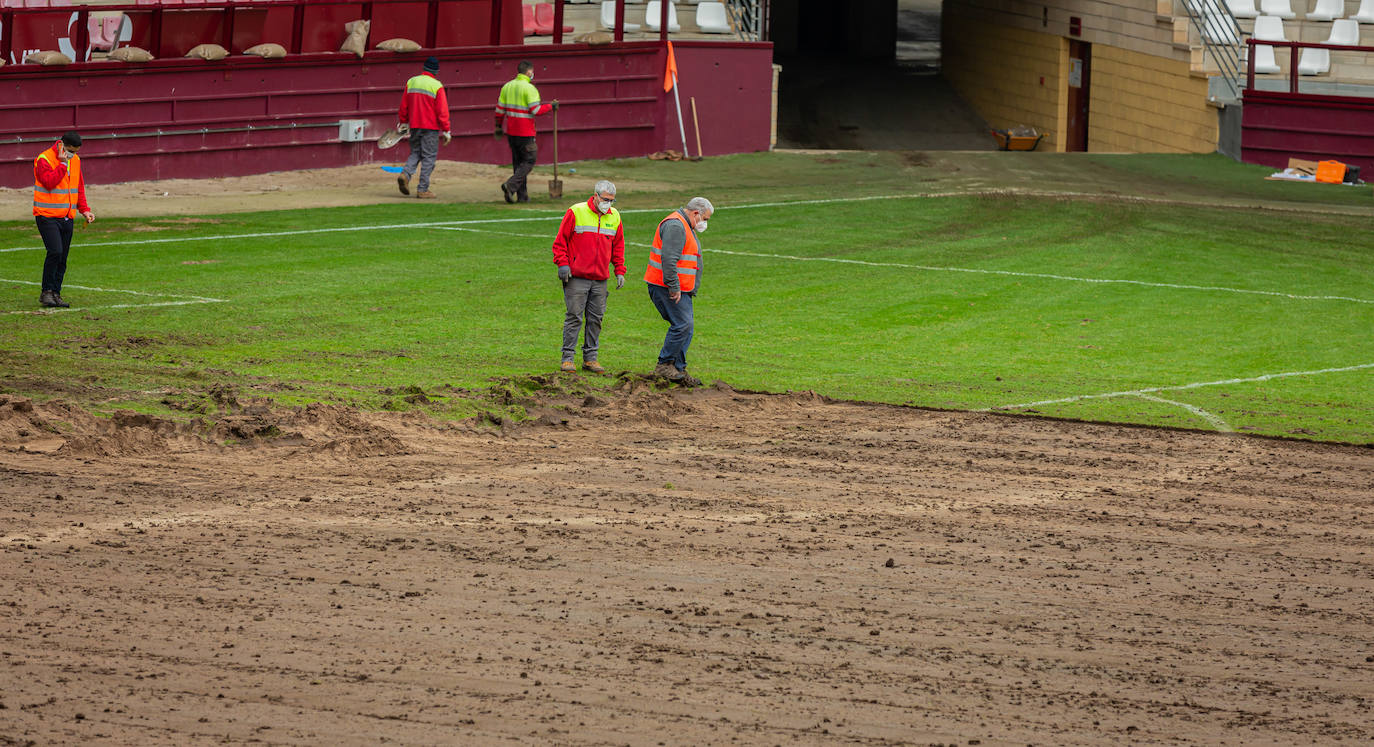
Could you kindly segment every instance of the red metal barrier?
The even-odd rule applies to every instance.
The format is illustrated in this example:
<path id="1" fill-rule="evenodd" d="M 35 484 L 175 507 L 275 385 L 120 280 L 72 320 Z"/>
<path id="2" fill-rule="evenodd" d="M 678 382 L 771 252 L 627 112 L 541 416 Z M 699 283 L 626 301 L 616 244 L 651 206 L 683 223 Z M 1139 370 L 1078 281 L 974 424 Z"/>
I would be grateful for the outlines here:
<path id="1" fill-rule="evenodd" d="M 1309 160 L 1335 160 L 1360 167 L 1364 175 L 1374 173 L 1374 145 L 1368 134 L 1374 131 L 1374 98 L 1299 92 L 1297 49 L 1306 48 L 1353 52 L 1374 52 L 1374 47 L 1295 42 L 1257 41 L 1251 37 L 1245 89 L 1243 93 L 1241 155 L 1242 162 L 1265 165 L 1280 169 L 1286 167 L 1290 158 Z M 1291 49 L 1287 92 L 1255 89 L 1254 47 L 1258 44 Z"/>
<path id="2" fill-rule="evenodd" d="M 98 62 L 52 69 L 29 66 L 0 68 L 0 85 L 16 93 L 0 102 L 0 186 L 23 187 L 32 185 L 32 159 L 66 129 L 78 129 L 87 141 L 81 152 L 90 180 L 105 183 L 163 178 L 232 176 L 283 170 L 398 161 L 405 150 L 380 151 L 371 140 L 394 123 L 402 85 L 431 53 L 439 57 L 450 104 L 455 142 L 441 150 L 442 158 L 498 164 L 510 161 L 506 144 L 490 137 L 494 106 L 500 86 L 513 77 L 519 59 L 534 62 L 542 99 L 560 99 L 560 156 L 567 160 L 640 156 L 669 147 L 681 149 L 672 97 L 662 90 L 666 50 L 654 41 L 592 47 L 578 45 L 431 50 L 409 54 L 369 51 L 362 60 L 340 53 L 303 54 L 270 61 L 238 55 L 217 63 L 177 58 L 130 67 Z M 704 149 L 710 155 L 768 149 L 771 119 L 771 43 L 752 43 L 675 42 L 683 107 L 696 97 Z M 342 118 L 368 121 L 368 142 L 341 143 L 338 123 Z M 536 120 L 542 133 L 552 125 L 548 117 Z"/>

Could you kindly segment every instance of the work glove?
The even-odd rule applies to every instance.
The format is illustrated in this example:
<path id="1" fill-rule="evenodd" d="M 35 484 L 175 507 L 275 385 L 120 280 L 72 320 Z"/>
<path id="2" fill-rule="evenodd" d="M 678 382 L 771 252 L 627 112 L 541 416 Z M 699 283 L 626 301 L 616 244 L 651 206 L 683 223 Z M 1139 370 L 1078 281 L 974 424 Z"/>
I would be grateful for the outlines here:
<path id="1" fill-rule="evenodd" d="M 493 137 L 498 139 L 502 136 L 503 132 L 501 125 L 497 124 L 494 128 Z"/>
<path id="2" fill-rule="evenodd" d="M 559 107 L 559 101 L 555 99 L 552 103 L 552 109 L 553 111 L 557 111 Z"/>
<path id="3" fill-rule="evenodd" d="M 445 131 L 441 136 L 442 144 L 446 145 L 450 143 L 452 138 L 451 132 Z"/>
<path id="4" fill-rule="evenodd" d="M 624 286 L 625 278 L 624 274 L 616 274 L 616 286 L 617 290 L 622 289 Z"/>
<path id="5" fill-rule="evenodd" d="M 566 265 L 562 265 L 558 267 L 558 277 L 565 285 L 571 278 L 571 273 L 570 266 Z"/>

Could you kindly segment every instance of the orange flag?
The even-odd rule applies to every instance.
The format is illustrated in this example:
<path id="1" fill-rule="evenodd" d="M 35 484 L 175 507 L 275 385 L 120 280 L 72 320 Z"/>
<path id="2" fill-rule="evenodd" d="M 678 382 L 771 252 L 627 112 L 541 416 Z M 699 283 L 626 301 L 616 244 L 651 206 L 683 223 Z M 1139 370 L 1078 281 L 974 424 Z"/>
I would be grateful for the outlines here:
<path id="1" fill-rule="evenodd" d="M 664 86 L 663 90 L 667 92 L 671 90 L 675 84 L 675 79 L 677 75 L 677 67 L 673 47 L 671 41 L 667 41 L 667 64 L 665 73 Z"/>

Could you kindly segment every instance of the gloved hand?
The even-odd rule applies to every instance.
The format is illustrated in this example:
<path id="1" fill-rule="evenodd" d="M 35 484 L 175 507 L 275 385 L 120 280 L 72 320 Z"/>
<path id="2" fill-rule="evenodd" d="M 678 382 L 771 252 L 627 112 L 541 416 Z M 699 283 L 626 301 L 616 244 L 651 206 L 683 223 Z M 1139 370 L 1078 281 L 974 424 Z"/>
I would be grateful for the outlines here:
<path id="1" fill-rule="evenodd" d="M 501 125 L 496 125 L 493 133 L 493 137 L 498 139 L 502 136 L 503 132 Z"/>
<path id="2" fill-rule="evenodd" d="M 451 132 L 447 131 L 441 134 L 442 145 L 446 145 L 450 143 L 452 138 Z"/>
<path id="3" fill-rule="evenodd" d="M 553 111 L 557 111 L 559 107 L 559 101 L 555 99 L 552 103 L 552 109 Z"/>
<path id="4" fill-rule="evenodd" d="M 616 288 L 621 290 L 624 286 L 625 278 L 624 274 L 616 274 Z"/>
<path id="5" fill-rule="evenodd" d="M 558 267 L 558 276 L 561 281 L 566 284 L 571 278 L 571 273 L 570 266 L 566 265 L 562 265 Z"/>

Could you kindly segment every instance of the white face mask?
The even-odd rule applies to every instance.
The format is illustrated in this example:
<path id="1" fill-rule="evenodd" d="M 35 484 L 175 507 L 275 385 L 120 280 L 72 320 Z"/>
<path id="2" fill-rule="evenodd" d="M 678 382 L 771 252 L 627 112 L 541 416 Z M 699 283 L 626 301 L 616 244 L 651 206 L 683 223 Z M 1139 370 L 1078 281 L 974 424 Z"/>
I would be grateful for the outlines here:
<path id="1" fill-rule="evenodd" d="M 596 204 L 599 212 L 603 214 L 608 214 L 610 210 L 614 205 L 614 201 L 599 200 Z"/>
<path id="2" fill-rule="evenodd" d="M 696 226 L 696 230 L 698 233 L 707 231 L 708 221 L 703 219 L 698 222 Z"/>

